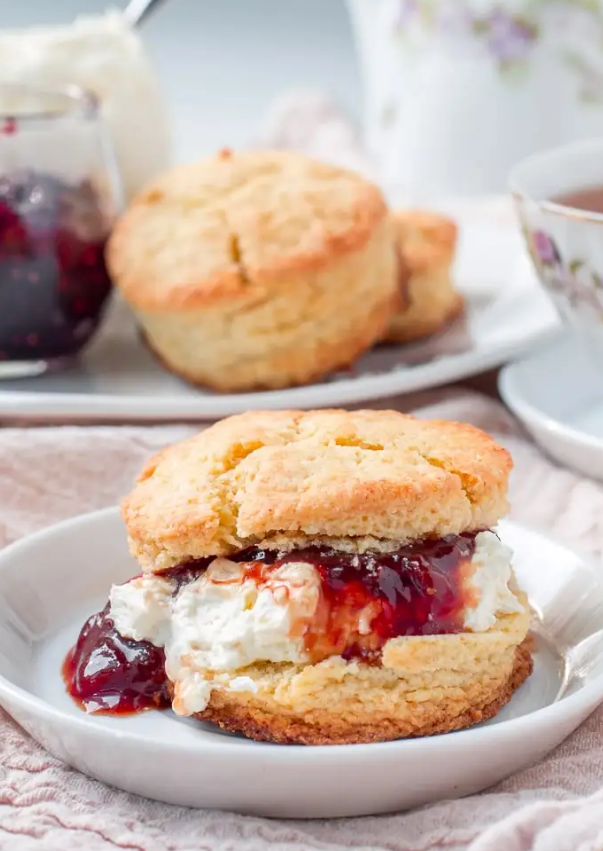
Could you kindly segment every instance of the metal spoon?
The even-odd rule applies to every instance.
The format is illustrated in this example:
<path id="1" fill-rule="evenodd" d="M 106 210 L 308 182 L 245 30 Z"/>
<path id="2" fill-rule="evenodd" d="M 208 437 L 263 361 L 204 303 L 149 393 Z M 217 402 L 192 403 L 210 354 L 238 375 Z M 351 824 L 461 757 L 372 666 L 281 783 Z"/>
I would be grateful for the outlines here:
<path id="1" fill-rule="evenodd" d="M 133 28 L 137 28 L 149 18 L 151 14 L 157 10 L 166 0 L 130 0 L 123 13 L 129 25 Z"/>

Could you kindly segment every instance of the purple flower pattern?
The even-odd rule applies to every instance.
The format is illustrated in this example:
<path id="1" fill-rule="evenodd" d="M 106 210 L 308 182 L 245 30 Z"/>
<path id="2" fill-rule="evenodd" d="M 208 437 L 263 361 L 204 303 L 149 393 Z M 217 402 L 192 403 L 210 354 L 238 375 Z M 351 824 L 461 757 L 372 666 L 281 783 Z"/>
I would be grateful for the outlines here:
<path id="1" fill-rule="evenodd" d="M 548 235 L 541 231 L 536 231 L 529 236 L 529 241 L 539 261 L 545 265 L 553 265 L 561 261 L 557 248 L 554 242 Z"/>
<path id="2" fill-rule="evenodd" d="M 416 17 L 419 11 L 419 0 L 399 0 L 398 7 L 396 11 L 395 22 L 395 29 L 403 30 L 407 25 L 411 24 Z"/>
<path id="3" fill-rule="evenodd" d="M 451 40 L 460 35 L 473 39 L 498 67 L 503 72 L 526 68 L 533 50 L 545 31 L 571 28 L 575 20 L 578 37 L 586 19 L 592 32 L 603 30 L 603 10 L 585 0 L 541 0 L 526 6 L 525 14 L 513 13 L 506 10 L 502 2 L 492 4 L 489 10 L 480 14 L 472 11 L 467 0 L 397 0 L 394 29 L 403 35 L 416 27 L 443 35 Z M 603 98 L 603 82 L 600 73 L 595 73 L 586 59 L 579 53 L 562 56 L 576 72 L 581 81 L 583 99 L 595 101 Z"/>
<path id="4" fill-rule="evenodd" d="M 524 228 L 524 234 L 531 257 L 542 282 L 550 291 L 555 300 L 560 299 L 567 302 L 573 309 L 582 307 L 595 312 L 601 321 L 603 321 L 603 278 L 596 272 L 590 269 L 584 261 L 577 259 L 565 262 L 562 258 L 555 242 L 549 235 L 540 230 L 534 231 Z"/>
<path id="5" fill-rule="evenodd" d="M 474 31 L 483 36 L 488 52 L 497 62 L 501 66 L 506 66 L 513 63 L 522 62 L 528 58 L 531 50 L 538 37 L 538 29 L 536 25 L 516 16 L 512 16 L 499 8 L 495 8 L 488 16 L 474 22 Z"/>

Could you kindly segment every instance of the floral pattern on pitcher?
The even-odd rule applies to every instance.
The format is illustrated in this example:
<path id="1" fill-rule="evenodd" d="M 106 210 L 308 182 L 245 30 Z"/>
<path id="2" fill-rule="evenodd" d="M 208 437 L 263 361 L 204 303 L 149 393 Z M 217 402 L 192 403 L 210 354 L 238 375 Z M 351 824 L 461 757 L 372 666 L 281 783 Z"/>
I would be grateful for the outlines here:
<path id="1" fill-rule="evenodd" d="M 532 231 L 524 226 L 524 235 L 531 258 L 544 285 L 548 288 L 555 300 L 566 300 L 572 308 L 584 308 L 596 314 L 603 323 L 603 277 L 591 268 L 581 259 L 575 259 L 564 261 L 553 238 L 541 230 Z"/>
<path id="2" fill-rule="evenodd" d="M 413 32 L 421 31 L 445 37 L 450 44 L 454 42 L 465 50 L 471 45 L 485 51 L 504 77 L 520 80 L 529 70 L 530 59 L 534 51 L 544 39 L 552 40 L 563 61 L 573 72 L 578 82 L 580 99 L 584 102 L 603 103 L 603 64 L 592 57 L 600 55 L 603 44 L 603 4 L 596 0 L 523 0 L 520 11 L 510 11 L 506 2 L 493 2 L 487 11 L 473 11 L 470 0 L 397 0 L 393 24 L 395 32 L 403 38 L 412 37 Z M 592 51 L 591 58 L 587 48 L 590 43 Z"/>

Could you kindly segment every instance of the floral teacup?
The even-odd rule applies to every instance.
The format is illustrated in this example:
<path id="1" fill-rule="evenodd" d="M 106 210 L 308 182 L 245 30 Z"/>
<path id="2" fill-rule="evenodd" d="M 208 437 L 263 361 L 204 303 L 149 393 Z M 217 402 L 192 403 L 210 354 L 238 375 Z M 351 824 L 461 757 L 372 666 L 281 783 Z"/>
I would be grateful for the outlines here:
<path id="1" fill-rule="evenodd" d="M 599 358 L 603 355 L 603 214 L 567 205 L 558 200 L 586 189 L 600 188 L 603 197 L 603 139 L 595 139 L 569 145 L 531 156 L 519 163 L 511 172 L 510 186 L 529 253 L 540 279 L 566 323 L 573 327 Z"/>

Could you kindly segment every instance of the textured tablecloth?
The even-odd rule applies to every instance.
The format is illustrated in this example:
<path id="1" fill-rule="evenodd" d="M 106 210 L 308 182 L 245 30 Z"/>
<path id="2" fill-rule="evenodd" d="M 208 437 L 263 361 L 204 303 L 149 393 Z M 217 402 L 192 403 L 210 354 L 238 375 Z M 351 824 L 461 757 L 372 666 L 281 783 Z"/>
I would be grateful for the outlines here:
<path id="1" fill-rule="evenodd" d="M 44 849 L 97 851 L 120 848 L 142 851 L 245 851 L 355 848 L 359 851 L 525 851 L 595 851 L 603 846 L 603 708 L 549 758 L 484 794 L 406 814 L 358 819 L 309 822 L 281 822 L 221 813 L 188 810 L 147 801 L 103 786 L 76 773 L 46 754 L 5 716 L 0 719 L 0 850 Z M 129 488 L 134 475 L 148 454 L 192 431 L 181 427 L 133 428 L 56 428 L 0 430 L 0 545 L 47 525 L 80 512 L 111 505 Z M 553 466 L 517 434 L 517 427 L 497 402 L 472 394 L 442 391 L 404 400 L 390 400 L 379 406 L 403 409 L 422 404 L 418 414 L 467 420 L 498 434 L 512 451 L 516 464 L 511 491 L 514 518 L 555 534 L 599 556 L 603 556 L 603 488 Z"/>
<path id="2" fill-rule="evenodd" d="M 0 713 L 0 850 L 103 851 L 116 848 L 149 851 L 299 851 L 306 849 L 374 851 L 595 851 L 603 850 L 603 708 L 547 759 L 483 794 L 455 802 L 445 802 L 412 813 L 371 818 L 307 822 L 282 822 L 215 812 L 195 811 L 159 804 L 111 789 L 66 767 L 43 751 L 6 716 Z M 0 430 L 0 545 L 5 545 L 30 532 L 78 513 L 114 504 L 129 487 L 144 459 L 160 447 L 191 432 L 189 428 L 66 427 L 62 428 L 8 428 Z M 603 488 L 552 465 L 521 435 L 517 426 L 497 402 L 475 394 L 445 390 L 371 406 L 418 409 L 419 415 L 466 420 L 497 434 L 510 449 L 517 465 L 512 480 L 512 517 L 554 534 L 601 558 L 603 554 Z M 284 147 L 296 147 L 370 171 L 350 127 L 327 101 L 310 93 L 284 102 L 273 112 L 262 141 Z M 507 215 L 496 203 L 480 210 L 494 221 Z"/>

